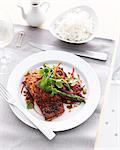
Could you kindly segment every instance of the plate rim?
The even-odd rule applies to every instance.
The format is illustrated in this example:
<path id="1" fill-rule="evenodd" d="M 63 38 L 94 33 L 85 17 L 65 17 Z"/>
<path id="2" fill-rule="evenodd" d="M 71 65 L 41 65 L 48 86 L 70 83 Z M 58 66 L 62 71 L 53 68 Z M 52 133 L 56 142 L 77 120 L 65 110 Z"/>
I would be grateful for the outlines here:
<path id="1" fill-rule="evenodd" d="M 69 55 L 74 56 L 74 58 L 78 58 L 76 59 L 83 62 L 84 64 L 85 62 L 85 66 L 87 64 L 92 71 L 96 77 L 96 79 L 99 91 L 98 94 L 98 100 L 96 100 L 95 110 L 94 108 L 92 112 L 91 110 L 91 114 L 86 117 L 85 118 L 82 122 L 79 122 L 77 119 L 75 124 L 75 121 L 72 126 L 72 124 L 69 124 L 69 127 L 65 127 L 61 128 L 60 127 L 56 127 L 54 128 L 53 126 L 53 131 L 62 131 L 71 129 L 78 126 L 84 122 L 93 114 L 96 109 L 100 99 L 101 95 L 101 89 L 99 79 L 96 73 L 92 67 L 83 59 L 80 57 L 74 55 L 74 54 L 67 52 L 56 51 L 56 53 L 68 54 Z M 32 58 L 37 57 L 40 55 L 45 54 L 43 53 L 47 54 L 45 53 L 50 54 L 55 53 L 55 51 L 47 51 L 43 52 L 39 52 L 31 55 L 27 57 L 18 64 L 14 69 L 10 75 L 7 83 L 7 88 L 9 91 L 9 84 L 12 76 L 19 66 L 20 66 L 26 61 L 27 61 Z M 19 113 L 16 113 L 16 108 L 19 111 L 18 109 L 11 105 L 10 106 L 10 107 L 15 115 L 23 122 L 29 126 L 34 127 L 32 128 L 36 128 L 31 122 L 27 121 L 23 118 L 20 117 Z"/>

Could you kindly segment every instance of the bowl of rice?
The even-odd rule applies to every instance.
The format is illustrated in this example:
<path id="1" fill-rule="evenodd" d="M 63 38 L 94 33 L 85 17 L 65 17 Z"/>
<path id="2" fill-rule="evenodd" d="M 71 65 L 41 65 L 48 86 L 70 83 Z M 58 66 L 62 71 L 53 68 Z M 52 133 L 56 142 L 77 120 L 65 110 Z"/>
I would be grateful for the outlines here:
<path id="1" fill-rule="evenodd" d="M 88 42 L 94 38 L 96 33 L 98 22 L 98 20 L 96 14 L 93 9 L 87 6 L 81 6 L 77 7 L 70 9 L 67 11 L 63 13 L 52 21 L 50 28 L 50 32 L 53 33 L 51 34 L 60 40 L 64 41 L 65 42 L 80 44 Z"/>

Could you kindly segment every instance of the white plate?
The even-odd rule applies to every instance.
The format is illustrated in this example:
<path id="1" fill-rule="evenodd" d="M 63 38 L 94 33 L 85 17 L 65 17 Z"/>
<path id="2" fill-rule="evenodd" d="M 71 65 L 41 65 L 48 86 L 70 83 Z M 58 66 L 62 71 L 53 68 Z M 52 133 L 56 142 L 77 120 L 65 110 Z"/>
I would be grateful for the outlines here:
<path id="1" fill-rule="evenodd" d="M 63 13 L 54 19 L 50 26 L 50 29 L 49 29 L 52 35 L 62 41 L 70 43 L 79 44 L 86 43 L 93 39 L 95 36 L 97 29 L 98 23 L 98 19 L 96 15 L 96 14 L 93 9 L 87 6 L 77 6 L 79 7 L 75 7 L 68 10 Z M 65 16 L 67 16 L 65 15 L 71 12 L 78 11 L 78 10 L 87 12 L 90 16 L 91 17 L 93 18 L 94 24 L 94 28 L 95 26 L 94 32 L 88 39 L 81 41 L 74 41 L 66 40 L 62 38 L 58 35 L 56 33 L 56 28 L 57 24 L 61 22 L 64 17 Z"/>
<path id="2" fill-rule="evenodd" d="M 33 110 L 29 110 L 32 114 L 40 120 L 45 122 L 45 123 L 49 125 L 49 127 L 53 129 L 53 131 L 61 131 L 70 129 L 79 125 L 85 121 L 92 115 L 96 108 L 99 102 L 101 90 L 100 89 L 100 85 L 99 80 L 95 72 L 89 64 L 79 57 L 67 52 L 56 51 L 44 51 L 46 52 L 41 52 L 34 54 L 30 56 L 24 60 L 19 64 L 17 66 L 13 71 L 10 76 L 8 81 L 7 88 L 15 100 L 19 101 L 19 103 L 25 107 L 26 107 L 24 99 L 20 92 L 20 87 L 23 77 L 23 76 L 29 69 L 34 68 L 41 67 L 44 63 L 53 64 L 58 64 L 58 62 L 63 62 L 62 66 L 63 66 L 65 70 L 70 71 L 72 70 L 72 67 L 75 67 L 76 72 L 80 74 L 84 84 L 86 85 L 88 91 L 86 104 L 81 105 L 77 107 L 73 108 L 71 112 L 67 112 L 69 111 L 67 109 L 64 114 L 50 122 L 44 120 L 43 116 L 39 115 L 38 113 Z M 18 109 L 13 106 L 10 105 L 10 106 L 12 110 L 18 118 L 28 125 L 34 128 L 36 128 Z"/>

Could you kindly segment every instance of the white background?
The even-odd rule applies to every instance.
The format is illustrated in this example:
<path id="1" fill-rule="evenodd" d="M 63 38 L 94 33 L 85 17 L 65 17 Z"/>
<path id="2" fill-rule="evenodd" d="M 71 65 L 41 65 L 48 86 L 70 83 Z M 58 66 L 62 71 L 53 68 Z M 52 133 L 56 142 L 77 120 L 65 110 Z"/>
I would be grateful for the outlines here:
<path id="1" fill-rule="evenodd" d="M 120 19 L 119 18 L 120 14 L 119 11 L 120 9 L 119 0 L 45 0 L 50 3 L 50 8 L 47 13 L 47 17 L 45 22 L 43 26 L 44 28 L 48 28 L 50 23 L 52 20 L 54 18 L 63 11 L 72 7 L 80 5 L 87 5 L 92 7 L 95 11 L 98 17 L 99 21 L 99 26 L 97 36 L 108 37 L 106 38 L 111 38 L 115 39 L 116 33 L 117 31 L 118 33 Z M 17 7 L 17 4 L 20 3 L 23 5 L 26 11 L 26 13 L 29 7 L 29 2 L 32 0 L 0 0 L 0 9 L 6 9 L 9 14 L 11 15 L 13 22 L 13 23 L 26 25 L 26 23 L 23 19 L 21 13 L 20 8 Z M 39 0 L 42 2 L 43 2 L 43 0 Z"/>

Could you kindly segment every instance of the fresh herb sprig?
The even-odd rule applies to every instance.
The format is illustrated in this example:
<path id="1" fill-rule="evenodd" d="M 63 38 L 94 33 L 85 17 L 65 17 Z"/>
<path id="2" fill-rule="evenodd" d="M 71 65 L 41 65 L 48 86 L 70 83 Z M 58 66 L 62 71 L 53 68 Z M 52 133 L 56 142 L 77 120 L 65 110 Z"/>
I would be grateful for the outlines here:
<path id="1" fill-rule="evenodd" d="M 73 101 L 84 102 L 85 104 L 85 99 L 84 97 L 73 94 L 69 94 L 61 91 L 60 89 L 64 86 L 66 86 L 69 91 L 71 90 L 69 83 L 65 80 L 60 78 L 56 79 L 55 80 L 54 71 L 52 69 L 45 64 L 44 63 L 43 68 L 40 68 L 39 73 L 39 74 L 42 78 L 39 82 L 38 87 L 44 90 L 49 93 L 51 93 L 51 96 L 55 96 L 57 94 L 63 97 L 67 97 L 71 100 Z"/>

